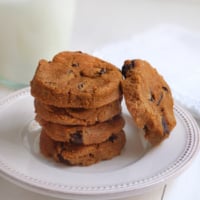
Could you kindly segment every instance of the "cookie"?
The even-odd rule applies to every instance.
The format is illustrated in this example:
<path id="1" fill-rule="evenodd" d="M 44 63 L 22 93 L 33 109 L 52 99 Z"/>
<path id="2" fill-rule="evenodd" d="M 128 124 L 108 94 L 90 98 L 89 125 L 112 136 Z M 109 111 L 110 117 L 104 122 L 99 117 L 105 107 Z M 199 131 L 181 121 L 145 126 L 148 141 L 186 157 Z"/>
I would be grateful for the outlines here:
<path id="1" fill-rule="evenodd" d="M 121 113 L 121 99 L 119 99 L 115 101 L 105 105 L 101 107 L 89 109 L 79 108 L 60 108 L 50 105 L 44 104 L 36 99 L 34 105 L 35 103 L 35 111 L 43 120 L 51 122 L 66 125 L 93 125 L 93 124 L 106 121 Z"/>
<path id="2" fill-rule="evenodd" d="M 122 96 L 122 92 L 120 87 L 120 83 L 122 79 L 122 75 L 120 71 L 113 65 L 109 63 L 85 53 L 79 52 L 73 52 L 65 51 L 67 52 L 62 52 L 55 56 L 52 61 L 49 62 L 45 60 L 40 61 L 32 81 L 31 82 L 31 94 L 36 98 L 42 102 L 46 104 L 53 105 L 57 107 L 84 108 L 93 108 L 100 107 L 104 105 L 108 104 L 118 99 Z"/>
<path id="3" fill-rule="evenodd" d="M 102 160 L 107 160 L 112 158 L 120 154 L 125 144 L 125 135 L 123 131 L 121 131 L 117 134 L 113 134 L 108 140 L 100 144 L 86 145 L 79 145 L 71 144 L 63 142 L 57 142 L 48 137 L 44 130 L 41 132 L 40 139 L 40 151 L 44 156 L 48 157 L 52 157 L 58 162 L 60 162 L 69 165 L 78 165 L 87 166 L 98 162 Z"/>
<path id="4" fill-rule="evenodd" d="M 66 142 L 71 143 L 78 144 L 82 144 L 86 145 L 95 144 L 101 143 L 105 141 L 113 134 L 117 133 L 124 127 L 125 123 L 124 119 L 120 116 L 117 116 L 112 119 L 102 123 L 98 123 L 94 125 L 88 126 L 71 126 L 61 125 L 44 121 L 39 116 L 35 117 L 50 138 L 56 141 Z"/>
<path id="5" fill-rule="evenodd" d="M 170 88 L 162 76 L 158 73 L 156 69 L 152 67 L 149 63 L 143 60 L 126 60 L 122 68 L 122 72 L 125 78 L 122 82 L 122 87 L 127 107 L 134 120 L 136 125 L 140 128 L 144 129 L 145 134 L 145 138 L 153 145 L 158 144 L 170 135 L 170 133 L 175 126 L 176 125 L 176 121 L 173 110 L 173 106 L 174 104 L 172 94 Z"/>

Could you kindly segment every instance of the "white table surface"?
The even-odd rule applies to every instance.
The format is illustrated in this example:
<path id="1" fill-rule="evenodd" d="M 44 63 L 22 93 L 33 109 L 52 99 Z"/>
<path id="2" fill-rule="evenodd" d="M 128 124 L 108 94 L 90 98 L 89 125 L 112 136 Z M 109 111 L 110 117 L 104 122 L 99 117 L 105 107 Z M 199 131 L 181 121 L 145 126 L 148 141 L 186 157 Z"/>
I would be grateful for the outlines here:
<path id="1" fill-rule="evenodd" d="M 121 40 L 126 40 L 135 35 L 149 30 L 153 27 L 164 23 L 181 25 L 183 27 L 189 30 L 200 33 L 200 0 L 137 0 L 83 0 L 85 1 L 77 0 L 75 20 L 72 34 L 71 43 L 68 49 L 71 50 L 81 50 L 90 53 L 92 53 L 95 49 L 100 48 L 109 43 L 117 42 Z M 127 198 L 126 200 L 171 200 L 180 199 L 184 200 L 193 199 L 200 199 L 200 193 L 198 186 L 200 183 L 200 154 L 188 169 L 176 179 L 163 186 L 140 196 Z M 56 200 L 56 199 L 31 192 L 17 186 L 1 178 L 0 179 L 0 199 L 7 200 L 31 200 L 35 199 L 42 200 Z M 0 85 L 0 98 L 5 96 L 13 91 Z"/>

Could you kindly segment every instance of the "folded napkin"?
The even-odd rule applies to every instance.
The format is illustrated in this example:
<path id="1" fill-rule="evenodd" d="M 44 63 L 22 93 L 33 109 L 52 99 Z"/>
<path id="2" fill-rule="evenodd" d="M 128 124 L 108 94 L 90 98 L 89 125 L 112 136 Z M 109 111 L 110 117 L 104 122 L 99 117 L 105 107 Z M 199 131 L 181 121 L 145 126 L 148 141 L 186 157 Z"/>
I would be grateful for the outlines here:
<path id="1" fill-rule="evenodd" d="M 93 54 L 94 55 L 111 62 L 120 68 L 122 66 L 125 59 L 134 59 L 138 58 L 146 60 L 158 70 L 160 74 L 162 74 L 170 86 L 175 100 L 184 106 L 198 119 L 200 119 L 200 47 L 200 34 L 196 32 L 189 31 L 181 27 L 173 25 L 161 25 L 139 35 L 134 36 L 128 40 L 108 45 L 100 49 L 96 49 Z"/>

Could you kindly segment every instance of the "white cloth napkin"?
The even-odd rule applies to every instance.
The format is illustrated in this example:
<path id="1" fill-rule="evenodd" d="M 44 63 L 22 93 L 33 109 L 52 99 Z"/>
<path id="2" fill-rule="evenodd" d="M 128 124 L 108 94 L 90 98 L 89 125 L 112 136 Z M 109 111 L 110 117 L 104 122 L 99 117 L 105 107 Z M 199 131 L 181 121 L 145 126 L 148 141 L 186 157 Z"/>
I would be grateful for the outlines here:
<path id="1" fill-rule="evenodd" d="M 170 86 L 172 90 L 174 98 L 181 104 L 188 108 L 193 115 L 200 120 L 200 49 L 200 33 L 192 32 L 180 27 L 173 25 L 163 25 L 138 35 L 134 36 L 128 40 L 119 42 L 119 43 L 110 44 L 100 49 L 96 49 L 93 54 L 99 57 L 111 62 L 120 68 L 122 66 L 125 59 L 134 59 L 138 58 L 146 60 L 152 64 L 164 77 Z"/>

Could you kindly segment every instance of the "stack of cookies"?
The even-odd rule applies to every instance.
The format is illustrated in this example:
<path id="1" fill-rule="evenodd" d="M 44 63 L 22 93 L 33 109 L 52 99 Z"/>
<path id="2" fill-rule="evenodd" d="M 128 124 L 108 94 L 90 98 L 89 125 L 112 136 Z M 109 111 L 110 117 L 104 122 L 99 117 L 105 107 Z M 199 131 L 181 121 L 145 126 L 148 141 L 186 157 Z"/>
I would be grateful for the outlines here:
<path id="1" fill-rule="evenodd" d="M 63 52 L 56 55 L 51 62 L 43 60 L 40 61 L 33 79 L 31 82 L 31 93 L 35 98 L 35 105 L 36 119 L 42 127 L 40 138 L 40 149 L 42 154 L 48 157 L 53 157 L 56 161 L 72 165 L 81 165 L 85 166 L 93 164 L 101 160 L 111 159 L 115 156 L 119 155 L 125 144 L 125 135 L 123 131 L 124 124 L 124 120 L 121 115 L 121 108 L 122 92 L 120 86 L 122 79 L 122 74 L 115 66 L 102 60 L 81 52 Z"/>

